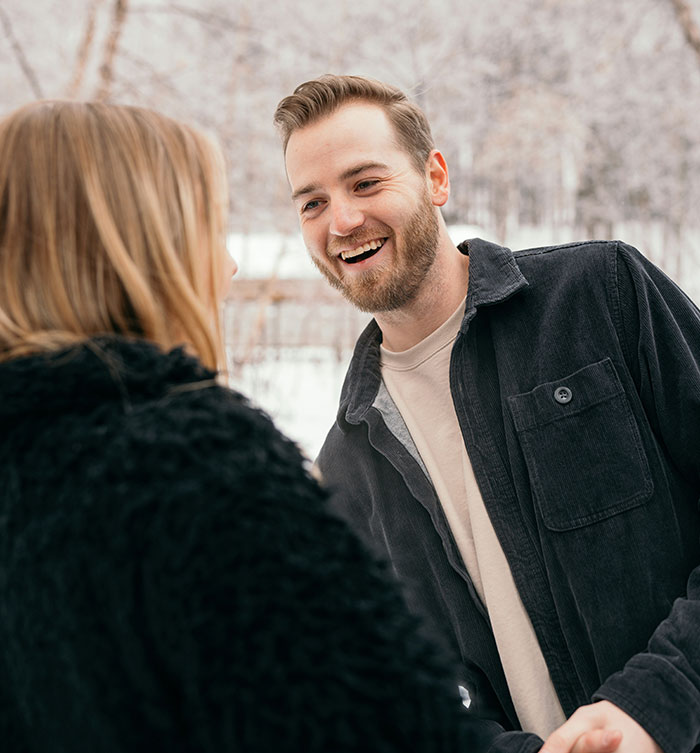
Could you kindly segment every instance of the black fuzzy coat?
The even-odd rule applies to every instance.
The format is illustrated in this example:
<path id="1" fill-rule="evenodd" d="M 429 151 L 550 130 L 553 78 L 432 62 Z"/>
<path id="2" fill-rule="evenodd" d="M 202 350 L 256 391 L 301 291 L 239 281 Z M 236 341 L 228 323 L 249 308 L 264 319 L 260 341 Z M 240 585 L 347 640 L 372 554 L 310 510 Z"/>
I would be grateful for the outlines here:
<path id="1" fill-rule="evenodd" d="M 381 565 L 371 558 L 345 526 L 326 510 L 325 494 L 310 477 L 295 446 L 241 396 L 214 383 L 213 375 L 179 349 L 166 355 L 150 344 L 105 338 L 59 354 L 18 359 L 0 366 L 0 750 L 64 753 L 214 752 L 479 751 L 478 736 L 491 736 L 491 726 L 473 722 L 460 706 L 448 667 L 418 629 Z"/>

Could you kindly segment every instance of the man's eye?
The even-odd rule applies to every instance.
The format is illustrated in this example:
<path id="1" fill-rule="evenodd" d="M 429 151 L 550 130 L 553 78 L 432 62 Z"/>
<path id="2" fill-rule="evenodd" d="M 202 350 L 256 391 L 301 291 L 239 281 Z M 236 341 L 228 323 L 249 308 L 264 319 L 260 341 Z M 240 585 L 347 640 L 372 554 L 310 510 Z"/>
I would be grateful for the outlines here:
<path id="1" fill-rule="evenodd" d="M 374 179 L 368 180 L 364 180 L 358 183 L 356 187 L 360 191 L 369 189 L 379 183 L 379 180 Z"/>
<path id="2" fill-rule="evenodd" d="M 305 203 L 302 207 L 302 214 L 312 210 L 316 209 L 320 204 L 320 200 L 312 200 Z"/>

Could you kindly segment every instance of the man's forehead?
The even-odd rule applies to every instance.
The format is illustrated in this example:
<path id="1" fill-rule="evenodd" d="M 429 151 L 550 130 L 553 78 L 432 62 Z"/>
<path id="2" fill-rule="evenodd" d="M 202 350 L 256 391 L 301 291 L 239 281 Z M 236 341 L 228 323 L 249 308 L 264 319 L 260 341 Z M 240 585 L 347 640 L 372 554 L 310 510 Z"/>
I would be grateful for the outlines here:
<path id="1" fill-rule="evenodd" d="M 350 177 L 365 167 L 372 166 L 390 169 L 390 165 L 400 158 L 401 149 L 390 121 L 381 107 L 367 103 L 352 103 L 311 124 L 292 133 L 287 144 L 285 159 L 288 175 L 293 191 L 297 192 L 301 182 L 306 183 L 312 174 L 319 172 L 331 173 L 338 179 Z"/>
<path id="2" fill-rule="evenodd" d="M 382 147 L 395 144 L 397 140 L 393 126 L 384 110 L 380 106 L 370 103 L 351 103 L 342 106 L 337 110 L 307 125 L 292 132 L 289 138 L 285 155 L 287 159 L 294 151 L 308 151 L 314 148 L 321 148 L 325 145 L 331 148 L 347 145 L 355 149 L 367 150 L 375 146 Z"/>

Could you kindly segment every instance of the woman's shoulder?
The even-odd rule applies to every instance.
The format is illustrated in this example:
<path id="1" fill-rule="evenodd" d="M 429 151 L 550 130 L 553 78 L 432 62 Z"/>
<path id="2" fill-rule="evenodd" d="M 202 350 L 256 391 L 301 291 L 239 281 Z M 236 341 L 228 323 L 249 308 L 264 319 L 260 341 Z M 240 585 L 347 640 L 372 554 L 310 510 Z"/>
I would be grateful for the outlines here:
<path id="1" fill-rule="evenodd" d="M 277 490 L 281 493 L 292 488 L 314 497 L 320 494 L 296 445 L 278 431 L 269 417 L 241 394 L 221 384 L 211 372 L 180 348 L 166 353 L 150 343 L 103 337 L 64 352 L 30 358 L 0 367 L 0 419 L 8 428 L 3 440 L 14 476 L 21 481 L 25 509 L 27 496 L 35 500 L 39 508 L 52 507 L 52 500 L 73 499 L 76 509 L 124 507 L 163 500 L 252 496 Z"/>

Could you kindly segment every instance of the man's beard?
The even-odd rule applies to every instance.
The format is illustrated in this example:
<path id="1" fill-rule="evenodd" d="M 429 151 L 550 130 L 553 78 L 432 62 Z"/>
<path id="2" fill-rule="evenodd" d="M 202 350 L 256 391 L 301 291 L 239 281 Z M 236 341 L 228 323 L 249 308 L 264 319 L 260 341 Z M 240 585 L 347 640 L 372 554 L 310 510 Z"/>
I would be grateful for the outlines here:
<path id="1" fill-rule="evenodd" d="M 400 247 L 396 235 L 391 236 L 394 243 L 394 256 L 390 268 L 381 263 L 359 275 L 349 276 L 349 282 L 337 277 L 330 267 L 312 257 L 314 264 L 334 288 L 340 291 L 349 302 L 362 311 L 374 313 L 396 310 L 411 302 L 417 295 L 435 259 L 439 240 L 439 225 L 434 208 L 426 192 L 419 206 L 404 226 Z"/>

